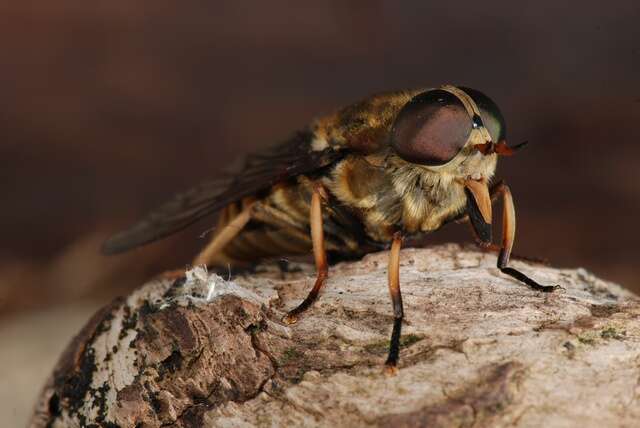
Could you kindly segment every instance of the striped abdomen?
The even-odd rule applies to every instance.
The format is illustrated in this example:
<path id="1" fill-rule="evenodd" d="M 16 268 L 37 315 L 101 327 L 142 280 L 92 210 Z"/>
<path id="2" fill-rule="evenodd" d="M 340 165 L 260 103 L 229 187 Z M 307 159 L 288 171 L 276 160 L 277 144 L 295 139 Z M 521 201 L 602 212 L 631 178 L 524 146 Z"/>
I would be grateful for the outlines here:
<path id="1" fill-rule="evenodd" d="M 251 220 L 235 238 L 225 246 L 217 257 L 212 261 L 212 265 L 224 265 L 228 263 L 239 263 L 279 257 L 311 254 L 312 248 L 309 219 L 311 192 L 311 180 L 301 175 L 297 180 L 277 185 L 266 195 L 258 200 L 254 206 Z M 328 203 L 323 205 L 323 222 L 325 237 L 325 247 L 328 252 L 351 257 L 361 256 L 370 250 L 363 241 L 362 226 L 354 216 Z M 222 230 L 248 204 L 249 199 L 229 205 L 220 212 L 217 230 Z"/>

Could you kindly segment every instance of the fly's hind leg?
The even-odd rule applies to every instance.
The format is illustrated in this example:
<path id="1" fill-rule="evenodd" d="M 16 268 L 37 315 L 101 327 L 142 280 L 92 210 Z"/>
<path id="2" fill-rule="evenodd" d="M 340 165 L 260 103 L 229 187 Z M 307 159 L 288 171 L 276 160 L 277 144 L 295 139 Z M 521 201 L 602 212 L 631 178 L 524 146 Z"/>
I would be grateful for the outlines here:
<path id="1" fill-rule="evenodd" d="M 300 314 L 309 308 L 316 299 L 328 276 L 328 266 L 324 242 L 324 238 L 322 212 L 322 200 L 327 199 L 325 191 L 321 184 L 314 184 L 311 200 L 310 219 L 310 223 L 313 251 L 317 273 L 316 279 L 313 287 L 302 303 L 292 310 L 283 318 L 283 322 L 290 324 L 296 323 Z"/>
<path id="2" fill-rule="evenodd" d="M 210 242 L 196 257 L 192 263 L 192 267 L 201 265 L 210 266 L 213 262 L 215 257 L 219 257 L 220 251 L 223 248 L 239 233 L 252 217 L 254 210 L 254 202 L 249 202 L 243 206 L 242 210 L 234 217 L 230 218 L 233 215 L 226 209 L 220 213 L 218 224 L 219 231 Z M 185 268 L 166 271 L 158 276 L 163 279 L 179 280 L 185 276 Z"/>
<path id="3" fill-rule="evenodd" d="M 237 215 L 231 219 L 224 218 L 225 213 L 221 213 L 221 218 L 219 224 L 222 227 L 207 246 L 197 255 L 193 262 L 193 266 L 204 265 L 206 266 L 211 265 L 215 257 L 219 256 L 220 251 L 232 240 L 237 236 L 251 219 L 256 205 L 253 201 L 245 204 Z M 226 224 L 222 226 L 225 222 Z"/>

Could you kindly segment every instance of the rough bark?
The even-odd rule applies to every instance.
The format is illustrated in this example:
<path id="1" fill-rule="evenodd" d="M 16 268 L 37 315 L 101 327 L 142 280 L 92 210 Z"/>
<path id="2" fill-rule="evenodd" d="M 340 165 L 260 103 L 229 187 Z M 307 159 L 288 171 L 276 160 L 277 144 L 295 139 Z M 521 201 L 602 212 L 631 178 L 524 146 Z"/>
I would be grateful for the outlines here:
<path id="1" fill-rule="evenodd" d="M 582 269 L 567 270 L 516 262 L 512 264 L 544 283 L 562 285 L 565 289 L 549 294 L 534 291 L 503 275 L 495 267 L 495 256 L 451 245 L 427 249 L 407 249 L 401 253 L 401 279 L 405 310 L 399 375 L 389 378 L 381 372 L 393 318 L 386 283 L 386 252 L 366 256 L 362 261 L 334 266 L 320 299 L 296 325 L 286 326 L 279 321 L 286 311 L 300 302 L 313 283 L 313 272 L 307 265 L 286 274 L 273 267 L 227 281 L 198 269 L 190 271 L 185 281 L 156 280 L 99 311 L 69 346 L 44 389 L 31 422 L 31 427 L 58 426 L 262 426 L 571 426 L 592 427 L 632 426 L 640 419 L 640 305 L 636 296 L 616 285 L 600 280 Z"/>

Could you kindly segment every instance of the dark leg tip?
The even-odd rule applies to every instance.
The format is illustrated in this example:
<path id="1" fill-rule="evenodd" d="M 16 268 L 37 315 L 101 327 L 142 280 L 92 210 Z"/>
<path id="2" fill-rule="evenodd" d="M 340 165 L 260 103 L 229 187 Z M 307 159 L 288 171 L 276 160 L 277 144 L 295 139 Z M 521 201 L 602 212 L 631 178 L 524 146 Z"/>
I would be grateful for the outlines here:
<path id="1" fill-rule="evenodd" d="M 538 290 L 543 292 L 548 293 L 553 292 L 559 289 L 565 289 L 559 285 L 546 286 L 540 285 Z"/>
<path id="2" fill-rule="evenodd" d="M 538 283 L 521 272 L 515 269 L 508 267 L 499 267 L 502 272 L 510 276 L 526 285 L 530 288 L 537 291 L 546 292 L 544 293 L 552 292 L 558 289 L 563 288 L 559 285 L 554 285 L 550 286 L 542 285 Z"/>

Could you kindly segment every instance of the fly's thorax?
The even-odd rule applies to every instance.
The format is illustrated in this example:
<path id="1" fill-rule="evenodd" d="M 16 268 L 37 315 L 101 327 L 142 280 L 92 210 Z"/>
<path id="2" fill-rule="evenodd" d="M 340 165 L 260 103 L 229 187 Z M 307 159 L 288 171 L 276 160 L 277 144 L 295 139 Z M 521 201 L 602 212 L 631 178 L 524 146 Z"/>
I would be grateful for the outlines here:
<path id="1" fill-rule="evenodd" d="M 401 108 L 414 96 L 417 91 L 400 91 L 375 95 L 343 108 L 329 115 L 316 119 L 310 127 L 314 135 L 311 150 L 320 151 L 330 147 L 347 147 L 360 153 L 374 153 L 384 148 L 387 143 L 391 126 Z"/>
<path id="2" fill-rule="evenodd" d="M 401 203 L 399 195 L 394 190 L 392 178 L 384 164 L 368 157 L 359 155 L 349 155 L 335 166 L 330 174 L 324 178 L 323 183 L 336 199 L 339 204 L 348 209 L 359 218 L 368 236 L 375 241 L 385 242 L 390 239 L 401 216 Z"/>
<path id="3" fill-rule="evenodd" d="M 454 171 L 430 171 L 421 166 L 409 163 L 389 152 L 383 164 L 362 156 L 352 155 L 337 164 L 330 175 L 324 179 L 324 184 L 342 205 L 348 207 L 358 215 L 368 235 L 374 240 L 384 242 L 390 239 L 395 231 L 400 230 L 410 233 L 435 230 L 445 221 L 457 214 L 465 207 L 466 199 L 463 186 Z"/>
<path id="4" fill-rule="evenodd" d="M 361 209 L 373 209 L 379 202 L 380 197 L 389 190 L 390 184 L 384 167 L 376 165 L 370 162 L 364 156 L 352 155 L 347 157 L 336 165 L 330 176 L 326 178 L 324 183 L 337 198 L 341 202 L 349 207 Z"/>

